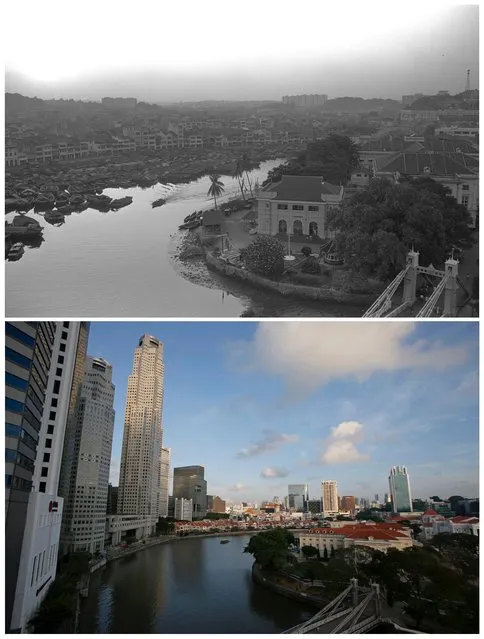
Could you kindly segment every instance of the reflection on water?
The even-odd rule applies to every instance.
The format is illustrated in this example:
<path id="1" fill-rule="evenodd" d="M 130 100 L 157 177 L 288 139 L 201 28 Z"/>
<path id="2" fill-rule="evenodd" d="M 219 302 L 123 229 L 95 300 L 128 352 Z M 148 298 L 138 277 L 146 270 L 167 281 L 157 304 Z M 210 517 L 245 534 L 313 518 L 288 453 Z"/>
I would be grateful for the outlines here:
<path id="1" fill-rule="evenodd" d="M 127 562 L 122 560 L 111 564 L 105 569 L 92 576 L 88 599 L 82 602 L 79 633 L 201 633 L 208 634 L 237 633 L 278 633 L 310 617 L 315 610 L 266 590 L 252 581 L 251 575 L 252 557 L 242 552 L 249 540 L 248 536 L 231 537 L 231 544 L 222 545 L 219 538 L 201 538 L 185 539 L 154 547 L 136 554 L 133 561 Z"/>

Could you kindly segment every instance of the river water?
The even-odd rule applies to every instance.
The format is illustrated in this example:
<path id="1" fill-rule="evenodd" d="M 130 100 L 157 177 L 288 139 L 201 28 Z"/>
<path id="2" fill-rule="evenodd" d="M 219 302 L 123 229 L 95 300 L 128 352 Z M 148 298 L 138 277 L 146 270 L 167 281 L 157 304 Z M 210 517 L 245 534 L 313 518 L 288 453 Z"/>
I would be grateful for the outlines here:
<path id="1" fill-rule="evenodd" d="M 92 576 L 88 598 L 82 603 L 78 633 L 124 633 L 141 634 L 156 633 L 237 634 L 278 633 L 310 618 L 317 610 L 276 594 L 253 582 L 251 577 L 252 555 L 242 553 L 250 536 L 229 536 L 230 544 L 221 545 L 220 538 L 186 538 L 159 545 L 112 563 Z"/>
<path id="2" fill-rule="evenodd" d="M 27 214 L 39 220 L 44 229 L 44 241 L 37 247 L 28 247 L 20 260 L 6 263 L 6 316 L 11 317 L 107 317 L 137 318 L 142 317 L 237 317 L 249 309 L 255 309 L 255 315 L 266 317 L 289 316 L 361 316 L 362 309 L 330 303 L 303 302 L 286 299 L 278 294 L 255 290 L 251 286 L 208 272 L 204 264 L 199 267 L 197 282 L 182 277 L 174 257 L 179 236 L 178 227 L 186 216 L 196 210 L 212 208 L 212 200 L 207 197 L 210 179 L 206 176 L 188 184 L 174 185 L 157 185 L 148 188 L 106 189 L 103 193 L 116 198 L 132 195 L 134 203 L 116 212 L 103 213 L 92 209 L 66 216 L 63 225 L 53 226 L 42 219 L 42 214 L 31 212 Z M 270 160 L 251 172 L 252 183 L 265 181 L 269 170 L 284 160 Z M 237 195 L 239 189 L 237 181 L 224 175 L 225 194 L 221 202 Z M 153 209 L 150 202 L 161 197 L 168 199 L 164 206 Z M 10 222 L 17 213 L 9 213 L 4 219 Z"/>

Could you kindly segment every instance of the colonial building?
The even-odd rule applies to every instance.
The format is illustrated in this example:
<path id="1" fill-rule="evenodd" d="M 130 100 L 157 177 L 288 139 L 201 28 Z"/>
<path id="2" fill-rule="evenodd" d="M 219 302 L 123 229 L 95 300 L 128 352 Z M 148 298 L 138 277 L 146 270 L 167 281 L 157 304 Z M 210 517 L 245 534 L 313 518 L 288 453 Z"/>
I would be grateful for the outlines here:
<path id="1" fill-rule="evenodd" d="M 292 176 L 284 175 L 280 182 L 270 184 L 259 191 L 257 196 L 258 202 L 258 233 L 267 235 L 290 234 L 296 238 L 313 237 L 325 238 L 332 237 L 334 233 L 328 230 L 326 221 L 328 212 L 341 204 L 343 197 L 343 187 L 333 185 L 324 181 L 324 177 L 312 176 Z"/>
<path id="2" fill-rule="evenodd" d="M 319 528 L 306 530 L 294 531 L 294 535 L 298 538 L 300 547 L 305 546 L 312 546 L 318 549 L 322 555 L 326 549 L 329 555 L 333 551 L 361 546 L 384 552 L 391 548 L 402 550 L 412 547 L 413 543 L 410 533 L 397 524 L 360 524 L 351 526 L 344 526 L 340 528 Z"/>
<path id="3" fill-rule="evenodd" d="M 421 520 L 422 521 L 423 533 L 425 540 L 432 539 L 435 535 L 443 533 L 450 534 L 469 534 L 479 536 L 479 519 L 475 517 L 458 516 L 450 518 L 446 518 L 432 509 L 427 509 L 423 514 Z"/>

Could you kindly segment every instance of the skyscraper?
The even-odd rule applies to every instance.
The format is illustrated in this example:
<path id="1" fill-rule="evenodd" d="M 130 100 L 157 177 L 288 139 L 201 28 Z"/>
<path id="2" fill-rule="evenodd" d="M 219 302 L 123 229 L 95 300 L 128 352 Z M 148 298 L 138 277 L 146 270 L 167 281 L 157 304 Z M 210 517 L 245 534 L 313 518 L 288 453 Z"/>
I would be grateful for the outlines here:
<path id="1" fill-rule="evenodd" d="M 350 513 L 354 513 L 356 508 L 356 500 L 354 496 L 343 496 L 341 499 L 341 509 L 344 511 L 349 511 Z"/>
<path id="2" fill-rule="evenodd" d="M 84 380 L 81 386 L 77 411 L 78 437 L 78 456 L 73 465 L 77 469 L 70 479 L 75 488 L 74 504 L 63 524 L 63 531 L 67 550 L 73 552 L 84 551 L 94 554 L 103 550 L 104 544 L 108 498 L 109 475 L 115 412 L 113 407 L 114 399 L 114 386 L 112 382 L 112 366 L 101 358 L 86 357 Z"/>
<path id="3" fill-rule="evenodd" d="M 394 513 L 403 512 L 412 512 L 412 503 L 410 485 L 410 481 L 407 469 L 405 466 L 395 466 L 390 469 L 389 481 L 389 485 L 392 502 L 392 509 Z"/>
<path id="4" fill-rule="evenodd" d="M 118 504 L 118 513 L 158 517 L 160 505 L 161 457 L 162 439 L 162 415 L 164 383 L 163 345 L 157 338 L 144 334 L 140 339 L 134 355 L 133 369 L 128 381 L 120 472 Z"/>
<path id="5" fill-rule="evenodd" d="M 338 502 L 337 481 L 333 480 L 323 480 L 322 483 L 322 511 L 325 516 L 330 516 L 339 513 Z"/>
<path id="6" fill-rule="evenodd" d="M 174 469 L 173 490 L 173 497 L 176 499 L 182 498 L 187 499 L 192 499 L 193 509 L 193 519 L 201 519 L 206 515 L 207 501 L 207 483 L 204 479 L 204 466 L 188 466 L 186 467 L 179 467 Z"/>
<path id="7" fill-rule="evenodd" d="M 306 511 L 307 507 L 308 497 L 308 484 L 300 484 L 298 485 L 288 485 L 288 502 L 289 508 L 294 508 L 301 512 Z"/>
<path id="8" fill-rule="evenodd" d="M 160 503 L 159 516 L 164 517 L 168 516 L 169 481 L 170 473 L 170 463 L 171 449 L 162 447 L 161 450 L 160 485 Z"/>
<path id="9" fill-rule="evenodd" d="M 56 573 L 50 562 L 51 546 L 48 538 L 40 537 L 37 542 L 34 568 L 26 554 L 26 547 L 30 547 L 27 540 L 24 547 L 24 534 L 29 535 L 27 525 L 32 519 L 32 512 L 47 518 L 49 527 L 53 522 L 54 517 L 49 507 L 51 496 L 32 489 L 47 388 L 56 328 L 54 322 L 5 322 L 5 518 L 5 632 L 22 631 L 27 614 L 33 612 L 42 598 L 35 595 L 39 587 Z M 33 589 L 34 602 L 27 611 L 22 600 L 14 618 L 14 603 L 24 598 L 24 591 Z M 35 520 L 35 531 L 39 520 Z M 37 585 L 33 586 L 34 579 Z"/>

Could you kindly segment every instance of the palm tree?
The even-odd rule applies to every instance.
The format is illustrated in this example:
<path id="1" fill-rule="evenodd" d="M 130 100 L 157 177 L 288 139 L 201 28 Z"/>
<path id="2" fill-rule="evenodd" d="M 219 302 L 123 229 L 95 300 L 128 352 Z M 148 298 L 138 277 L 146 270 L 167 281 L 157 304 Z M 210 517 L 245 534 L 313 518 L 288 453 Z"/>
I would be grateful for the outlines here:
<path id="1" fill-rule="evenodd" d="M 250 159 L 247 153 L 242 154 L 241 162 L 240 160 L 242 171 L 244 171 L 247 178 L 248 183 L 251 195 L 251 198 L 253 198 L 253 193 L 249 175 L 248 171 L 250 163 Z"/>
<path id="2" fill-rule="evenodd" d="M 211 184 L 207 194 L 214 198 L 215 208 L 217 211 L 217 205 L 216 196 L 220 197 L 224 191 L 224 183 L 220 181 L 220 175 L 210 175 L 209 177 Z"/>
<path id="3" fill-rule="evenodd" d="M 243 171 L 240 160 L 237 160 L 235 164 L 234 171 L 232 175 L 233 178 L 238 180 L 239 185 L 241 192 L 243 200 L 245 201 L 244 185 L 243 175 Z"/>

